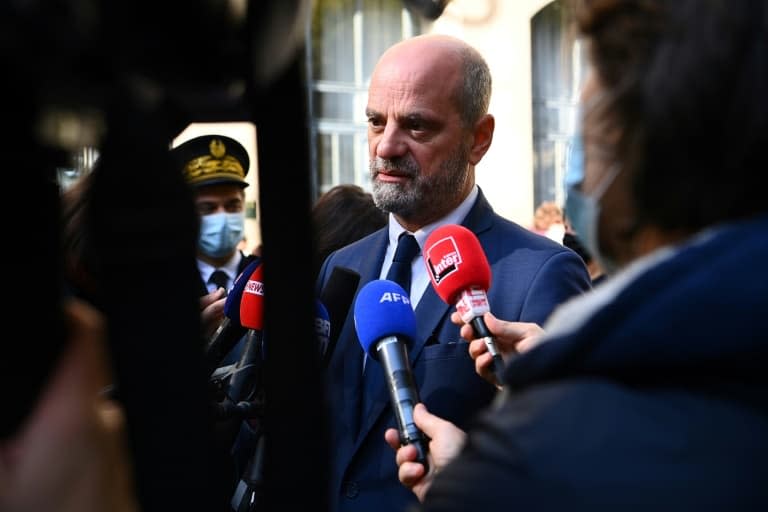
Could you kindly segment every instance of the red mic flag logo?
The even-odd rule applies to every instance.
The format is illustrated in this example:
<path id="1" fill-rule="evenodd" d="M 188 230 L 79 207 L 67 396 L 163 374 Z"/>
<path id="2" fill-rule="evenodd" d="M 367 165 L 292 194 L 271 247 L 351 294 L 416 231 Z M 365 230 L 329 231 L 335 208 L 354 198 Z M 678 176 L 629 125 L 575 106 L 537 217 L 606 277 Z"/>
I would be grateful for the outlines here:
<path id="1" fill-rule="evenodd" d="M 264 297 L 263 271 L 260 265 L 252 274 L 246 284 L 244 289 L 244 293 L 246 293 L 260 296 Z"/>
<path id="2" fill-rule="evenodd" d="M 477 238 L 473 232 L 463 226 L 452 224 L 448 224 L 437 228 L 428 236 L 425 244 L 424 257 L 425 265 L 435 291 L 444 301 L 450 304 L 455 304 L 458 296 L 461 292 L 471 287 L 476 287 L 487 290 L 490 285 L 490 267 L 487 259 Z"/>
<path id="3" fill-rule="evenodd" d="M 427 249 L 426 260 L 428 270 L 435 285 L 439 284 L 444 278 L 457 271 L 463 262 L 462 258 L 455 240 L 453 236 L 448 236 L 437 241 Z"/>

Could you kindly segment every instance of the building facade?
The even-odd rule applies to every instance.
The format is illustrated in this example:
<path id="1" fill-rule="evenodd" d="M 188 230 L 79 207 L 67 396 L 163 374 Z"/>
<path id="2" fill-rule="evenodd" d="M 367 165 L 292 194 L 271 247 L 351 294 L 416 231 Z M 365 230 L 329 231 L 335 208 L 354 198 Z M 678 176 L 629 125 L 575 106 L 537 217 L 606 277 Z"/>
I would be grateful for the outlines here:
<path id="1" fill-rule="evenodd" d="M 536 205 L 545 200 L 564 203 L 562 180 L 566 148 L 572 131 L 578 88 L 584 73 L 583 51 L 570 26 L 572 15 L 565 0 L 449 0 L 438 17 L 420 6 L 438 3 L 401 0 L 316 0 L 307 31 L 308 98 L 312 116 L 311 130 L 313 170 L 318 194 L 338 183 L 355 183 L 369 189 L 365 107 L 369 78 L 378 56 L 390 45 L 402 39 L 424 33 L 443 33 L 461 38 L 476 47 L 488 61 L 493 77 L 493 92 L 490 110 L 497 120 L 493 145 L 477 168 L 477 181 L 499 214 L 524 225 L 529 225 Z"/>

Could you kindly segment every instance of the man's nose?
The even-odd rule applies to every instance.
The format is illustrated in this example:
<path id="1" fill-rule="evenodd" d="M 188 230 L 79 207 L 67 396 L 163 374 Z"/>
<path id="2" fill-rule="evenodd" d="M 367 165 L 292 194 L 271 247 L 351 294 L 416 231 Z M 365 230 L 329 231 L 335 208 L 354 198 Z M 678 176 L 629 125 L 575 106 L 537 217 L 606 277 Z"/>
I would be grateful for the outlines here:
<path id="1" fill-rule="evenodd" d="M 384 159 L 391 159 L 403 156 L 407 153 L 408 149 L 403 132 L 395 123 L 388 123 L 383 131 L 376 140 L 375 151 L 375 156 Z"/>

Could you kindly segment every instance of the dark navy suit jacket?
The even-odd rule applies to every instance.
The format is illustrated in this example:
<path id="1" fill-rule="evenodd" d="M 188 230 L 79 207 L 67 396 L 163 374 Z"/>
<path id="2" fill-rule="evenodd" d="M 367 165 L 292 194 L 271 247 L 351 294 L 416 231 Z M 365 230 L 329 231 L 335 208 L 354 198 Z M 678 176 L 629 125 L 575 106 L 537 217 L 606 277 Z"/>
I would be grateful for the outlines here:
<path id="1" fill-rule="evenodd" d="M 381 365 L 372 362 L 366 370 L 375 380 L 375 392 L 365 393 L 365 403 L 361 403 L 362 369 L 363 353 L 354 328 L 353 314 L 349 313 L 328 365 L 326 395 L 330 444 L 330 510 L 401 511 L 416 502 L 415 495 L 399 483 L 394 453 L 384 440 L 384 431 L 396 423 Z M 591 288 L 589 275 L 581 259 L 575 252 L 496 215 L 480 190 L 478 198 L 462 224 L 476 234 L 491 266 L 492 281 L 488 294 L 491 312 L 505 320 L 543 323 L 555 307 L 569 298 Z M 430 286 L 423 295 L 416 309 L 418 336 L 409 350 L 409 358 L 420 397 L 429 410 L 465 429 L 475 414 L 492 400 L 496 389 L 478 376 L 468 352 L 468 343 L 459 337 L 459 328 L 450 321 L 450 314 L 455 308 L 443 302 Z M 322 265 L 317 284 L 318 296 L 335 266 L 356 270 L 361 276 L 359 287 L 379 277 L 388 241 L 388 229 L 384 228 L 331 254 Z"/>

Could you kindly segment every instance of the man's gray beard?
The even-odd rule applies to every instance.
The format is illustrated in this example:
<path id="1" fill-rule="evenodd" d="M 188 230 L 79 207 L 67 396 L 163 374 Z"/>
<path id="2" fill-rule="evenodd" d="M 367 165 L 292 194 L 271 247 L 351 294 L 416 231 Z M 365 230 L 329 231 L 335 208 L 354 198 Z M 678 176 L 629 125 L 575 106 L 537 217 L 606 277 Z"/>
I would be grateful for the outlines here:
<path id="1" fill-rule="evenodd" d="M 405 219 L 431 218 L 448 212 L 443 212 L 446 206 L 457 204 L 456 198 L 464 191 L 464 184 L 467 178 L 468 157 L 469 149 L 461 145 L 444 160 L 438 172 L 429 177 L 423 175 L 415 161 L 410 159 L 402 161 L 384 161 L 380 159 L 372 161 L 370 165 L 371 177 L 375 175 L 377 166 L 396 169 L 406 172 L 413 177 L 412 181 L 404 183 L 388 183 L 373 180 L 372 189 L 375 204 L 381 209 L 395 214 Z"/>

